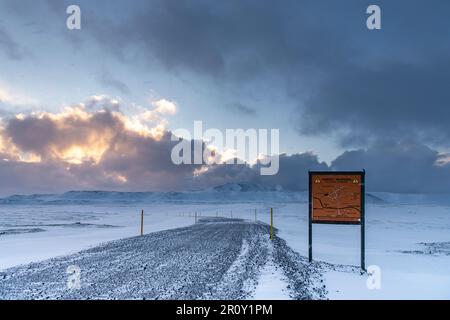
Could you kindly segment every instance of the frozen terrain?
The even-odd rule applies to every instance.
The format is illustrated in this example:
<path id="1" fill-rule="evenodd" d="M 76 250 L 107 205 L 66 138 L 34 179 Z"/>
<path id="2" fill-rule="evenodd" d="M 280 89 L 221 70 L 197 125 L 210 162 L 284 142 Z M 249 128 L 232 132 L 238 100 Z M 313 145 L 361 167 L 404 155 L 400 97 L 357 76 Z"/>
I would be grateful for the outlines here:
<path id="1" fill-rule="evenodd" d="M 381 272 L 381 288 L 372 290 L 366 286 L 367 276 L 359 271 L 359 226 L 325 225 L 313 225 L 313 255 L 315 263 L 310 266 L 305 260 L 307 253 L 307 211 L 306 194 L 256 188 L 252 186 L 228 185 L 205 192 L 185 193 L 131 193 L 73 192 L 61 195 L 17 196 L 0 200 L 0 298 L 85 298 L 218 298 L 287 299 L 291 298 L 368 299 L 450 299 L 450 197 L 443 195 L 414 195 L 368 194 L 366 213 L 366 266 L 377 265 Z M 62 290 L 67 280 L 66 267 L 77 260 L 82 270 L 82 284 L 93 284 L 98 290 L 90 290 L 91 286 L 82 289 L 78 293 Z M 189 269 L 201 271 L 205 278 L 193 271 L 190 280 L 200 286 L 193 291 L 175 294 L 168 289 L 183 285 L 180 276 Z M 108 281 L 117 281 L 113 274 L 119 267 L 137 272 L 135 278 L 123 278 L 123 283 L 115 289 Z M 180 273 L 168 279 L 162 278 L 150 285 L 144 279 L 149 275 L 155 276 L 167 264 L 172 264 L 173 274 Z M 267 238 L 270 206 L 274 208 L 274 222 L 279 234 L 272 243 Z M 144 229 L 146 236 L 138 238 L 141 208 L 145 210 Z M 200 219 L 220 217 L 231 219 L 205 220 L 195 224 L 195 211 Z M 175 256 L 173 252 L 180 252 L 180 260 L 169 258 Z M 163 253 L 158 261 L 149 257 Z M 147 263 L 151 267 L 149 271 L 140 269 Z M 106 272 L 111 261 L 119 261 Z M 208 291 L 208 283 L 214 287 L 216 291 Z M 114 260 L 108 259 L 105 255 L 114 256 Z"/>
<path id="2" fill-rule="evenodd" d="M 291 284 L 285 293 L 287 298 L 306 299 L 323 298 L 325 292 L 319 281 L 320 275 L 316 268 L 308 264 L 278 239 L 274 243 L 268 240 L 267 226 L 260 223 L 248 222 L 239 219 L 207 218 L 192 226 L 153 233 L 147 235 L 113 241 L 72 255 L 61 257 L 10 269 L 2 274 L 0 282 L 0 297 L 7 299 L 244 299 L 252 295 L 258 285 L 258 290 L 271 283 L 257 282 L 260 271 L 269 259 L 274 267 L 284 270 L 286 277 L 286 284 Z M 67 289 L 67 266 L 78 266 L 81 271 L 83 285 L 78 289 Z"/>

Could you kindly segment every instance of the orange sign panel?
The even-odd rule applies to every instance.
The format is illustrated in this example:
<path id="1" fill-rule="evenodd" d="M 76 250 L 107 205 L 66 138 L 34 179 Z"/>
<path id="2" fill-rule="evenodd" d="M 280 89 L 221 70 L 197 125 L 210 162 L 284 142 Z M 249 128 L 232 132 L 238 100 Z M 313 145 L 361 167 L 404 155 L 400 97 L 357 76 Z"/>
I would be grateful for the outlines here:
<path id="1" fill-rule="evenodd" d="M 357 224 L 361 223 L 362 197 L 362 174 L 342 174 L 324 173 L 311 175 L 312 217 L 312 222 L 319 223 L 342 223 Z"/>

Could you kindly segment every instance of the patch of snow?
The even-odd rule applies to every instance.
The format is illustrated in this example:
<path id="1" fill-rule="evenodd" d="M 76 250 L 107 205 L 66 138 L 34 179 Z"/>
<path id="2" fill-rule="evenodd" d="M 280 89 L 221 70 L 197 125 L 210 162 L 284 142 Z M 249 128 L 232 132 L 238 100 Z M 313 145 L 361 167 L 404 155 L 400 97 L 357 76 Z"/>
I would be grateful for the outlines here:
<path id="1" fill-rule="evenodd" d="M 285 276 L 281 267 L 275 264 L 273 258 L 273 245 L 268 241 L 269 254 L 268 255 L 268 260 L 262 271 L 256 287 L 252 296 L 252 299 L 259 300 L 286 300 L 291 299 L 289 292 L 288 285 L 288 281 Z"/>

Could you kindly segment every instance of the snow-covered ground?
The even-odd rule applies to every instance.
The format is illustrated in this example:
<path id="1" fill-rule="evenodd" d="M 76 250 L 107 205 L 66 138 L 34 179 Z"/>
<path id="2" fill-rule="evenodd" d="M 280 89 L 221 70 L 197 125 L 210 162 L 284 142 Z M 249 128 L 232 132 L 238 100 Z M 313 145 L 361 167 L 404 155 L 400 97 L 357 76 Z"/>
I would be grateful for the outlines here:
<path id="1" fill-rule="evenodd" d="M 0 299 L 144 299 L 199 300 L 207 299 L 234 300 L 248 299 L 259 294 L 262 288 L 271 288 L 271 298 L 280 287 L 273 287 L 274 282 L 261 276 L 261 269 L 282 270 L 284 275 L 281 283 L 285 283 L 285 297 L 299 299 L 325 299 L 325 292 L 320 267 L 316 264 L 309 265 L 305 259 L 288 247 L 285 241 L 276 237 L 270 242 L 265 224 L 242 219 L 218 218 L 199 218 L 197 223 L 188 227 L 178 228 L 112 241 L 102 245 L 70 255 L 49 259 L 44 261 L 11 268 L 0 273 Z M 76 290 L 67 285 L 68 281 L 67 269 L 78 270 L 80 282 Z"/>
<path id="2" fill-rule="evenodd" d="M 381 272 L 381 289 L 369 290 L 366 284 L 367 277 L 351 272 L 345 272 L 346 268 L 335 268 L 340 271 L 328 270 L 325 275 L 329 299 L 450 299 L 450 207 L 434 205 L 397 205 L 393 204 L 377 205 L 369 204 L 366 209 L 366 266 L 375 265 L 379 267 Z M 360 227 L 343 225 L 313 225 L 313 259 L 333 263 L 360 266 Z M 277 209 L 276 224 L 280 229 L 279 236 L 285 239 L 292 248 L 303 255 L 307 256 L 307 204 L 281 206 Z"/>
<path id="3" fill-rule="evenodd" d="M 255 216 L 260 221 L 269 223 L 269 208 L 274 207 L 274 222 L 279 231 L 278 236 L 285 240 L 289 246 L 303 256 L 307 256 L 307 213 L 306 194 L 261 190 L 248 192 L 232 189 L 190 194 L 114 194 L 109 194 L 73 193 L 68 196 L 52 196 L 16 197 L 1 201 L 0 208 L 0 270 L 18 265 L 76 252 L 112 240 L 135 236 L 140 232 L 140 209 L 145 210 L 144 227 L 145 233 L 190 225 L 194 223 L 194 212 L 201 216 L 221 216 L 254 220 Z M 450 299 L 450 196 L 427 196 L 376 194 L 369 197 L 366 209 L 366 266 L 377 265 L 381 271 L 381 289 L 369 290 L 366 284 L 367 276 L 358 273 L 360 230 L 359 226 L 329 225 L 313 225 L 313 260 L 331 263 L 321 264 L 329 299 Z M 259 284 L 256 289 L 255 298 L 286 298 L 286 282 L 282 273 L 268 263 L 261 273 Z"/>
<path id="4" fill-rule="evenodd" d="M 194 222 L 193 213 L 190 218 L 187 213 L 183 216 L 179 216 L 183 207 L 162 204 L 142 207 L 138 207 L 127 205 L 108 204 L 98 205 L 60 205 L 12 205 L 0 206 L 0 270 L 13 266 L 41 260 L 61 255 L 72 253 L 112 240 L 135 236 L 140 233 L 141 208 L 144 208 L 144 233 L 152 232 L 190 225 Z"/>

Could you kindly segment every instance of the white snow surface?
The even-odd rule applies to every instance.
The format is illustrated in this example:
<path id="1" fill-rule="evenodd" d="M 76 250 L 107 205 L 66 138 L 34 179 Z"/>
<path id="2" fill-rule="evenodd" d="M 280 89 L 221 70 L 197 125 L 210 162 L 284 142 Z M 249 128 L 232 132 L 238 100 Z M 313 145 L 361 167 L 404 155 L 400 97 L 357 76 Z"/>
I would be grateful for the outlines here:
<path id="1" fill-rule="evenodd" d="M 303 256 L 307 256 L 308 227 L 307 192 L 296 193 L 279 190 L 263 190 L 238 185 L 201 192 L 185 193 L 140 193 L 74 192 L 58 195 L 15 196 L 0 200 L 0 271 L 10 267 L 76 252 L 107 241 L 139 235 L 140 229 L 140 211 L 144 209 L 144 233 L 186 226 L 194 223 L 194 212 L 199 216 L 218 216 L 249 219 L 254 220 L 255 216 L 260 221 L 269 223 L 269 208 L 274 207 L 274 223 L 280 237 L 286 240 L 288 245 Z M 330 299 L 450 299 L 450 195 L 401 195 L 381 193 L 368 194 L 366 210 L 366 265 L 378 265 L 381 271 L 381 289 L 370 290 L 366 285 L 368 276 L 358 271 L 360 259 L 360 227 L 344 225 L 313 225 L 313 259 L 322 262 L 326 288 Z M 270 260 L 261 274 L 255 293 L 255 298 L 268 299 L 287 299 L 286 284 L 281 270 L 271 269 Z"/>
<path id="2" fill-rule="evenodd" d="M 273 246 L 269 245 L 269 258 L 266 264 L 261 273 L 260 278 L 256 287 L 253 294 L 252 298 L 256 300 L 286 300 L 290 299 L 288 287 L 288 281 L 279 266 L 276 265 L 273 260 Z"/>

